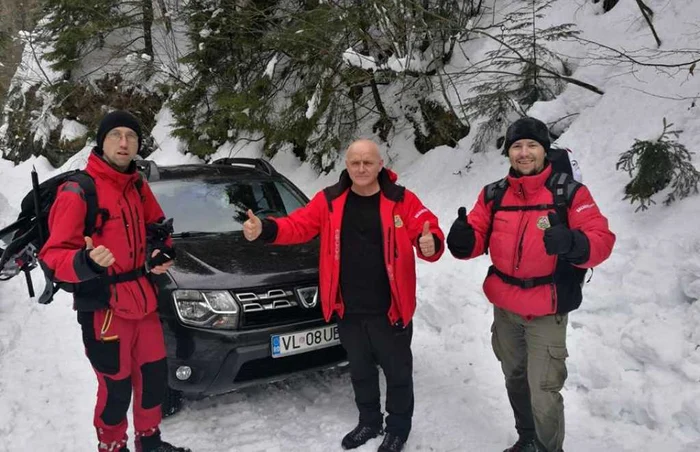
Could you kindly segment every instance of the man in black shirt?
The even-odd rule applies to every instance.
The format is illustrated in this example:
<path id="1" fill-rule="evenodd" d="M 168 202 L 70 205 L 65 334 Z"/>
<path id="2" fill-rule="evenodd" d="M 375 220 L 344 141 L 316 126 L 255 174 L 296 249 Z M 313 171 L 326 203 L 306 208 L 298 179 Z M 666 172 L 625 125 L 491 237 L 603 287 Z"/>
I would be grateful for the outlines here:
<path id="1" fill-rule="evenodd" d="M 328 322 L 334 314 L 338 316 L 338 328 L 340 339 L 347 352 L 355 398 L 359 413 L 359 424 L 341 440 L 344 449 L 355 449 L 383 432 L 384 422 L 381 410 L 377 365 L 381 366 L 387 381 L 386 412 L 386 434 L 378 452 L 394 452 L 402 450 L 409 435 L 414 405 L 411 350 L 412 320 L 416 305 L 415 246 L 419 258 L 432 262 L 438 260 L 444 250 L 444 235 L 434 214 L 428 210 L 412 192 L 396 184 L 397 175 L 384 167 L 377 145 L 369 140 L 358 140 L 349 147 L 346 156 L 346 170 L 342 172 L 338 183 L 319 192 L 308 205 L 285 218 L 269 218 L 261 220 L 248 211 L 249 218 L 243 226 L 246 239 L 278 244 L 304 243 L 320 234 L 321 247 L 319 271 L 319 291 L 324 316 Z"/>

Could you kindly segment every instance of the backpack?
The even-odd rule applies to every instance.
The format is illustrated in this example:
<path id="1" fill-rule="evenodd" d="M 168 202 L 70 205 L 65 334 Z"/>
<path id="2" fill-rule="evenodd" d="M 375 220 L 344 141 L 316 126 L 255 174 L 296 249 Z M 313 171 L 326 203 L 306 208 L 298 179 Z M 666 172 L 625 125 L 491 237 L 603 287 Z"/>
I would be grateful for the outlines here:
<path id="1" fill-rule="evenodd" d="M 8 244 L 5 249 L 0 248 L 0 281 L 10 279 L 21 272 L 25 273 L 30 298 L 35 296 L 30 273 L 39 263 L 37 255 L 46 242 L 49 234 L 48 223 L 49 212 L 56 199 L 59 187 L 68 182 L 74 182 L 79 185 L 83 193 L 87 208 L 83 233 L 85 237 L 101 231 L 98 222 L 101 226 L 109 217 L 109 212 L 105 209 L 99 208 L 96 188 L 93 178 L 83 170 L 73 170 L 59 174 L 39 184 L 36 171 L 32 170 L 32 189 L 21 201 L 20 213 L 14 223 L 0 230 L 0 239 Z M 52 301 L 54 293 L 59 289 L 73 292 L 78 284 L 54 283 L 51 272 L 42 266 L 46 280 L 46 286 L 38 301 L 42 304 L 47 304 Z M 140 193 L 143 181 L 139 177 L 136 186 Z M 104 280 L 109 284 L 113 278 L 110 276 Z M 116 275 L 119 281 L 126 279 L 121 275 Z"/>
<path id="2" fill-rule="evenodd" d="M 550 148 L 546 156 L 547 160 L 552 164 L 553 172 L 570 174 L 576 182 L 583 183 L 582 172 L 577 160 L 573 156 L 571 149 L 567 148 Z"/>

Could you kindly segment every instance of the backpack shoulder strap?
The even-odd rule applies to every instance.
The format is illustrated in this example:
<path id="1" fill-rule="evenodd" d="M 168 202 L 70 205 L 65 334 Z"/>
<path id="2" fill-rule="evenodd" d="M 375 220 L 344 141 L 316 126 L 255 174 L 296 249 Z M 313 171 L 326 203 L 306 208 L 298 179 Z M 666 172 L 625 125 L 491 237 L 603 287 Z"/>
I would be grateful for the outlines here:
<path id="1" fill-rule="evenodd" d="M 570 175 L 566 173 L 557 173 L 553 172 L 546 182 L 547 188 L 553 193 L 555 210 L 564 225 L 568 227 L 568 210 L 578 189 L 583 185 L 578 182 Z"/>
<path id="2" fill-rule="evenodd" d="M 79 171 L 70 177 L 70 180 L 77 182 L 82 190 L 87 207 L 87 211 L 85 221 L 84 235 L 89 236 L 96 232 L 100 233 L 97 226 L 98 215 L 102 216 L 102 222 L 99 224 L 103 224 L 109 214 L 106 210 L 99 208 L 97 194 L 94 180 L 86 171 Z"/>
<path id="3" fill-rule="evenodd" d="M 508 186 L 507 178 L 503 178 L 484 187 L 484 200 L 485 204 L 492 202 L 490 219 L 486 235 L 485 236 L 485 253 L 488 254 L 490 239 L 493 229 L 493 224 L 495 213 L 500 207 L 503 198 Z"/>

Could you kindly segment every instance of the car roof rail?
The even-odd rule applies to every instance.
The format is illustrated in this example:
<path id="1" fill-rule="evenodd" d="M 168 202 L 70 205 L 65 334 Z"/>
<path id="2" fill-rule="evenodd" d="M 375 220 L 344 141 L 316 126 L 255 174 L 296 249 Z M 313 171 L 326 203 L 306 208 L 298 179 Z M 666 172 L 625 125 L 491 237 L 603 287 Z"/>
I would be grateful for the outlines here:
<path id="1" fill-rule="evenodd" d="M 155 161 L 151 160 L 141 159 L 135 159 L 134 161 L 136 165 L 138 171 L 144 174 L 147 180 L 150 181 L 158 180 L 160 177 L 159 169 Z"/>
<path id="2" fill-rule="evenodd" d="M 214 160 L 211 164 L 235 166 L 243 166 L 252 167 L 269 175 L 277 174 L 276 170 L 268 161 L 258 158 L 227 157 Z"/>

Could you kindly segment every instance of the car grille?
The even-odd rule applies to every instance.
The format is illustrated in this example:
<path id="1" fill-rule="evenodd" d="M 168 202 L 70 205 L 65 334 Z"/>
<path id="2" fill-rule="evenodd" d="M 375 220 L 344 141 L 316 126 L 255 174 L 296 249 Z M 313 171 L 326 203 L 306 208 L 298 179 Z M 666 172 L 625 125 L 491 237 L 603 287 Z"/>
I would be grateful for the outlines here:
<path id="1" fill-rule="evenodd" d="M 306 307 L 301 301 L 295 289 L 314 285 L 312 284 L 290 287 L 282 287 L 234 292 L 235 297 L 241 307 L 240 329 L 248 329 L 283 325 L 322 318 L 319 300 L 314 307 Z"/>

